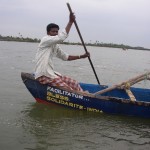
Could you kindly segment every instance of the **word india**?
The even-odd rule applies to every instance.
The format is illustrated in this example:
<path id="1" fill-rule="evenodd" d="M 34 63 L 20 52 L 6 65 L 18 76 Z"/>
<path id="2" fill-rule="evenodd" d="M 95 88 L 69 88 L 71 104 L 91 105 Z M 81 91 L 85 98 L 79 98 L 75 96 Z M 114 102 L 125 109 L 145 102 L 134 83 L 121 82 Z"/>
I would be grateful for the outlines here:
<path id="1" fill-rule="evenodd" d="M 81 95 L 76 94 L 71 92 L 65 91 L 59 90 L 61 89 L 56 89 L 52 87 L 47 86 L 49 87 L 47 87 L 47 92 L 53 92 L 57 94 L 61 94 L 61 95 L 73 97 L 81 99 L 83 99 L 83 96 Z"/>

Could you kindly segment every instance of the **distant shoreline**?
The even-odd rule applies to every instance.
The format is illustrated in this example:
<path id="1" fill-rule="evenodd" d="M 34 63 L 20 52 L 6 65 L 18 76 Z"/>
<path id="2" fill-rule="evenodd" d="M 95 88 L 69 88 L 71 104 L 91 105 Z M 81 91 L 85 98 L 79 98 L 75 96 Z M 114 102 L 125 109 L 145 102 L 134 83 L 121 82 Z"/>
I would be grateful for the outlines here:
<path id="1" fill-rule="evenodd" d="M 100 42 L 102 43 L 99 43 L 97 40 L 95 43 L 85 43 L 86 46 L 93 46 L 102 47 L 117 48 L 122 48 L 124 50 L 132 49 L 139 50 L 146 50 L 150 51 L 150 49 L 138 46 L 136 47 L 134 47 L 122 44 L 105 43 Z M 39 39 L 35 38 L 34 39 L 30 38 L 26 37 L 28 38 L 21 37 L 23 36 L 19 37 L 7 36 L 1 36 L 0 34 L 0 41 L 9 41 L 24 42 L 28 42 L 39 43 L 40 41 Z M 61 44 L 72 45 L 83 45 L 79 42 L 75 43 L 73 42 L 64 42 Z"/>

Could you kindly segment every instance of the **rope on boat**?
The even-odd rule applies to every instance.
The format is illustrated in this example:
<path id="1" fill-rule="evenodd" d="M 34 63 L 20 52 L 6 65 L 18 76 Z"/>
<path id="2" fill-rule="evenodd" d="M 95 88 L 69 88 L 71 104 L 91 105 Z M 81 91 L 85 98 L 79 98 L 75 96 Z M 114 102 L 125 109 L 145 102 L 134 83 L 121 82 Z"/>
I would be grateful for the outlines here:
<path id="1" fill-rule="evenodd" d="M 148 72 L 147 72 L 136 77 L 130 79 L 126 81 L 119 84 L 115 85 L 111 87 L 109 87 L 105 89 L 99 91 L 93 94 L 96 95 L 94 96 L 100 95 L 115 89 L 117 88 L 122 89 L 124 89 L 128 95 L 131 101 L 136 101 L 136 99 L 130 89 L 131 86 L 143 80 L 150 80 L 150 71 Z"/>

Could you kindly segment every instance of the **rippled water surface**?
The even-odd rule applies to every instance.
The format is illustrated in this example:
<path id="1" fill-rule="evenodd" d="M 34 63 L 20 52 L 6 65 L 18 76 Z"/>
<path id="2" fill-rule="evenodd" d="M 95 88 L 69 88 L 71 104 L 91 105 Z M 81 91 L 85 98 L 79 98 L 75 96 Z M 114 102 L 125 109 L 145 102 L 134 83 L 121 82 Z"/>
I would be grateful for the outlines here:
<path id="1" fill-rule="evenodd" d="M 105 114 L 93 113 L 82 111 L 73 110 L 56 106 L 49 106 L 42 104 L 37 104 L 34 99 L 27 90 L 21 80 L 20 75 L 21 71 L 28 72 L 33 72 L 34 63 L 33 61 L 38 43 L 0 42 L 0 65 L 1 63 L 0 72 L 0 124 L 0 150 L 10 150 L 8 149 L 20 150 L 24 149 L 29 150 L 79 150 L 77 149 L 88 150 L 94 149 L 97 150 L 114 150 L 118 149 L 125 150 L 148 150 L 150 147 L 150 120 L 141 118 L 121 116 Z M 87 47 L 91 54 L 91 59 L 93 63 L 101 84 L 107 84 L 111 85 L 119 83 L 144 72 L 150 69 L 150 51 L 130 50 L 124 51 L 120 49 L 103 48 L 95 47 Z M 56 70 L 63 74 L 71 76 L 81 82 L 92 83 L 97 83 L 97 82 L 87 59 L 85 59 L 69 62 L 64 62 L 54 58 Z M 80 46 L 72 46 L 62 45 L 63 49 L 70 54 L 80 54 L 84 53 L 84 49 Z M 150 83 L 145 81 L 135 85 L 139 87 L 150 88 Z"/>

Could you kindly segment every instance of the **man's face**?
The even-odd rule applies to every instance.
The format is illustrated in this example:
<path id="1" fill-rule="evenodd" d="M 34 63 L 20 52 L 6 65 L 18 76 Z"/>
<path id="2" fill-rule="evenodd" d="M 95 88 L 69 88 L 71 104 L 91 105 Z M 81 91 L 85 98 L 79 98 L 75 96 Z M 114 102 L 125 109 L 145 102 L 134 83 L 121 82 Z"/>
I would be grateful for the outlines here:
<path id="1" fill-rule="evenodd" d="M 59 35 L 58 34 L 58 30 L 59 32 L 58 28 L 51 28 L 51 29 L 48 33 L 48 35 L 53 36 Z"/>

